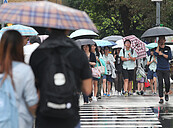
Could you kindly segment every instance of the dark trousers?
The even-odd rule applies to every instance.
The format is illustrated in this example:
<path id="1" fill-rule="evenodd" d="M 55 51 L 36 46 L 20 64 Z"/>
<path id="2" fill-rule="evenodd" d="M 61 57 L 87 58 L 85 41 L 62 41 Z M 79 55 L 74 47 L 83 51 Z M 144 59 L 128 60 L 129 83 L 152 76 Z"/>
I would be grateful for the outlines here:
<path id="1" fill-rule="evenodd" d="M 121 90 L 123 87 L 123 80 L 122 73 L 116 73 L 116 78 L 114 80 L 115 90 L 118 90 L 116 91 L 121 92 Z"/>
<path id="2" fill-rule="evenodd" d="M 157 70 L 157 73 L 159 85 L 159 97 L 163 97 L 163 78 L 165 82 L 165 89 L 166 93 L 168 93 L 170 88 L 170 71 L 168 70 Z"/>
<path id="3" fill-rule="evenodd" d="M 102 77 L 101 77 L 98 82 L 98 88 L 97 97 L 100 96 L 101 96 L 101 92 L 102 84 Z"/>
<path id="4" fill-rule="evenodd" d="M 88 96 L 84 94 L 83 95 L 84 103 L 88 103 L 89 99 L 88 101 Z"/>
<path id="5" fill-rule="evenodd" d="M 134 72 L 133 87 L 133 94 L 136 90 L 136 89 L 138 82 L 136 80 L 136 73 L 137 67 L 135 67 Z"/>

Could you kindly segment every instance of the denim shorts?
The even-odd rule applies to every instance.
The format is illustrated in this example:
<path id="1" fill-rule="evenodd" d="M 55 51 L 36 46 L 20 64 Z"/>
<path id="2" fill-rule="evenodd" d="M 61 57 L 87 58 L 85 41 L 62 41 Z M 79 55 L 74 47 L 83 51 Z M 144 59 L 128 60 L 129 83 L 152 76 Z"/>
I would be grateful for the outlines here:
<path id="1" fill-rule="evenodd" d="M 103 75 L 102 79 L 106 79 L 106 75 Z"/>
<path id="2" fill-rule="evenodd" d="M 113 82 L 113 80 L 111 76 L 112 75 L 106 75 L 106 80 L 110 82 Z"/>
<path id="3" fill-rule="evenodd" d="M 154 71 L 149 70 L 147 76 L 148 79 L 153 79 L 154 77 L 158 77 L 157 76 L 156 72 L 152 72 Z"/>

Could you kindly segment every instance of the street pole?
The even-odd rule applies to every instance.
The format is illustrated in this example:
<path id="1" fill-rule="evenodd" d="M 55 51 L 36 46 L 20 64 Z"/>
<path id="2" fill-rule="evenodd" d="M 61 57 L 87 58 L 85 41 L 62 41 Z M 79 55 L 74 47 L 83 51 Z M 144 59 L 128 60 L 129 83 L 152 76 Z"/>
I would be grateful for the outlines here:
<path id="1" fill-rule="evenodd" d="M 160 26 L 160 1 L 156 1 L 156 26 Z"/>

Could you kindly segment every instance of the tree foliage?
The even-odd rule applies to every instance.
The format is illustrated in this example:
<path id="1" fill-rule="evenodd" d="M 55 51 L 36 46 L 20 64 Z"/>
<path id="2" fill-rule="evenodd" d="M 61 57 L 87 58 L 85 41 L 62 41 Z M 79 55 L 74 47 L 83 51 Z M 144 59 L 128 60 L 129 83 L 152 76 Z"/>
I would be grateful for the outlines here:
<path id="1" fill-rule="evenodd" d="M 155 26 L 156 18 L 156 6 L 155 2 L 151 2 L 151 0 L 67 0 L 69 5 L 69 6 L 85 11 L 90 17 L 95 24 L 100 33 L 100 38 L 111 35 L 120 35 L 124 36 L 133 34 L 139 37 L 140 37 L 143 32 L 149 28 Z M 173 28 L 173 1 L 171 0 L 164 0 L 161 4 L 161 23 L 165 26 L 167 26 Z"/>

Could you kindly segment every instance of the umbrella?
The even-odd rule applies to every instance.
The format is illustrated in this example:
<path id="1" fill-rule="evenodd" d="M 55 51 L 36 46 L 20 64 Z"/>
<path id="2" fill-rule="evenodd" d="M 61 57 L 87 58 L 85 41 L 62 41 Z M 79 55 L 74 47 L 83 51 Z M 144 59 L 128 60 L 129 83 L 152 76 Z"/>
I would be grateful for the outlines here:
<path id="1" fill-rule="evenodd" d="M 135 50 L 138 56 L 137 55 L 137 59 L 138 59 L 146 57 L 146 52 L 145 43 L 143 42 L 135 36 L 133 35 L 129 35 L 131 36 L 124 37 L 123 40 L 124 42 L 127 38 L 128 39 L 133 43 L 131 43 L 131 47 Z"/>
<path id="2" fill-rule="evenodd" d="M 113 36 L 108 36 L 103 38 L 102 40 L 114 41 L 115 42 L 123 38 L 122 36 L 116 35 L 111 35 Z"/>
<path id="3" fill-rule="evenodd" d="M 158 43 L 149 43 L 151 44 L 146 44 L 146 48 L 150 49 L 154 48 L 158 46 Z"/>
<path id="4" fill-rule="evenodd" d="M 73 39 L 80 39 L 89 38 L 93 38 L 99 35 L 91 30 L 84 29 L 80 29 L 78 30 L 77 30 L 72 33 L 71 33 L 69 37 Z"/>
<path id="5" fill-rule="evenodd" d="M 169 28 L 165 27 L 153 27 L 155 28 L 151 28 L 146 31 L 142 34 L 141 38 L 153 37 L 164 36 L 169 36 L 173 35 L 173 30 Z"/>
<path id="6" fill-rule="evenodd" d="M 31 27 L 26 26 L 22 25 L 13 25 L 11 26 L 2 28 L 0 31 L 0 34 L 3 34 L 5 31 L 10 30 L 16 30 L 20 32 L 22 36 L 34 36 L 38 35 L 38 32 L 34 29 Z"/>
<path id="7" fill-rule="evenodd" d="M 117 44 L 115 43 L 110 41 L 102 40 L 93 40 L 97 45 L 98 46 L 104 47 L 107 46 L 112 46 Z"/>
<path id="8" fill-rule="evenodd" d="M 83 45 L 89 45 L 87 44 L 93 45 L 96 43 L 91 39 L 79 39 L 75 41 L 75 43 L 79 48 Z"/>
<path id="9" fill-rule="evenodd" d="M 95 26 L 87 14 L 83 11 L 78 10 L 61 5 L 46 1 L 33 1 L 29 2 L 19 2 L 3 4 L 0 8 L 0 20 L 1 22 L 5 22 L 17 24 L 24 24 L 24 25 L 41 27 L 52 28 L 70 30 L 85 29 L 89 29 L 97 32 L 97 30 Z"/>
<path id="10" fill-rule="evenodd" d="M 123 48 L 124 46 L 124 42 L 121 38 L 121 40 L 116 41 L 116 44 L 118 44 L 112 47 L 113 49 L 118 48 Z"/>

